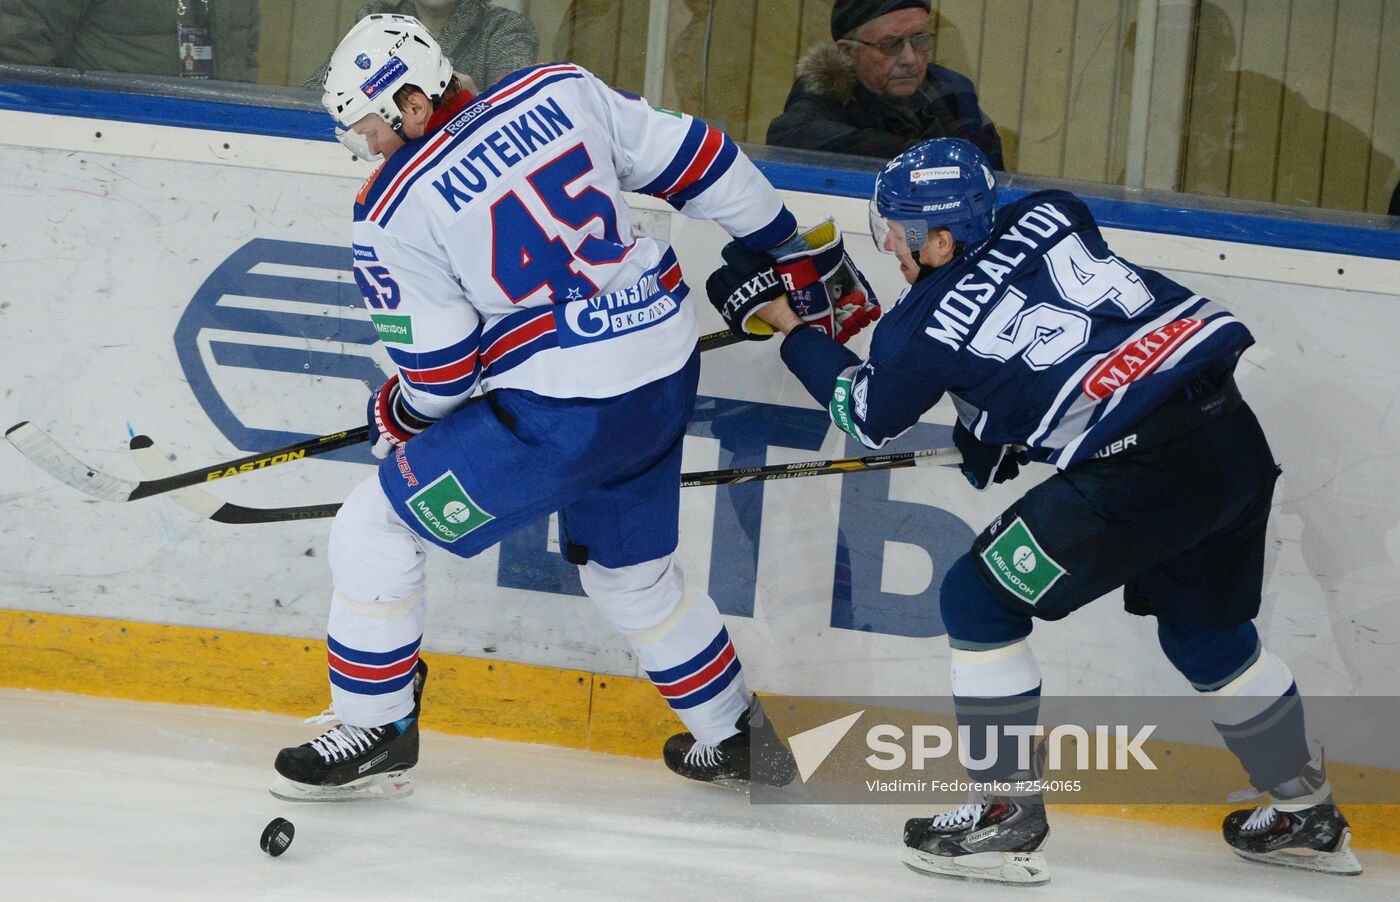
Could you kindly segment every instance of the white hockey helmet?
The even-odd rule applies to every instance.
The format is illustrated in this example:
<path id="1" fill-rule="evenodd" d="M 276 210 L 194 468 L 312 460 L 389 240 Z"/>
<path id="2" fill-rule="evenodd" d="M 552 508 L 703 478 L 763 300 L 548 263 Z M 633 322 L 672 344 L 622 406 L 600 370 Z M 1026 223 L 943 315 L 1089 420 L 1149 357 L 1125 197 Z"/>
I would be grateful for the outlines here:
<path id="1" fill-rule="evenodd" d="M 397 132 L 401 132 L 402 114 L 394 100 L 394 94 L 404 86 L 414 85 L 437 104 L 452 77 L 453 67 L 430 32 L 414 17 L 395 14 L 373 14 L 362 19 L 353 26 L 333 52 L 325 74 L 322 103 L 337 123 L 337 137 L 360 158 L 371 160 L 378 156 L 370 153 L 364 137 L 352 131 L 353 125 L 369 114 L 377 114 Z"/>

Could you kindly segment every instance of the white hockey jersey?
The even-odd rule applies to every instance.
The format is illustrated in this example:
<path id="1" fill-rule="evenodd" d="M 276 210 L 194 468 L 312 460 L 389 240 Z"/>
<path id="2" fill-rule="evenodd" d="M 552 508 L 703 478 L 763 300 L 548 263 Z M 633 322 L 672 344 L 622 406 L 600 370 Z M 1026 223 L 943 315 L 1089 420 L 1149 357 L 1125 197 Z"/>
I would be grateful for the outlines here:
<path id="1" fill-rule="evenodd" d="M 517 71 L 480 96 L 459 93 L 432 117 L 426 135 L 395 152 L 370 179 L 356 201 L 353 231 L 354 273 L 380 337 L 400 372 L 404 399 L 422 419 L 438 420 L 461 404 L 475 388 L 520 388 L 551 397 L 609 398 L 673 373 L 690 357 L 698 337 L 695 314 L 673 250 L 661 240 L 633 237 L 623 189 L 665 198 L 689 215 L 712 219 L 754 251 L 767 250 L 791 236 L 797 223 L 759 171 L 728 137 L 689 115 L 653 110 L 643 99 L 615 90 L 576 65 L 550 64 Z"/>

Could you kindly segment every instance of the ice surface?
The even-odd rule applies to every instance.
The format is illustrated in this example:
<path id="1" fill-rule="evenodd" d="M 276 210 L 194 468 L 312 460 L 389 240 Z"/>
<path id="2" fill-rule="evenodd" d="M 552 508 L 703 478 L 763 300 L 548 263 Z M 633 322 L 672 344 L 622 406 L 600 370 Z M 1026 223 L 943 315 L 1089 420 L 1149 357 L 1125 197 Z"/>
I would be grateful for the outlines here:
<path id="1" fill-rule="evenodd" d="M 545 747 L 425 733 L 415 796 L 405 801 L 331 805 L 282 803 L 266 793 L 276 748 L 305 740 L 315 729 L 289 717 L 0 689 L 0 897 L 9 900 L 107 899 L 354 900 L 442 899 L 657 900 L 688 899 L 1012 899 L 1023 902 L 1069 899 L 1400 899 L 1400 856 L 1361 850 L 1364 877 L 1340 878 L 1270 868 L 1238 860 L 1214 834 L 1052 812 L 1051 883 L 1039 888 L 989 887 L 914 874 L 899 862 L 899 834 L 904 818 L 925 811 L 894 806 L 752 807 L 742 794 L 681 781 L 655 762 Z M 257 848 L 263 825 L 279 814 L 295 823 L 296 839 L 284 856 L 272 860 Z"/>

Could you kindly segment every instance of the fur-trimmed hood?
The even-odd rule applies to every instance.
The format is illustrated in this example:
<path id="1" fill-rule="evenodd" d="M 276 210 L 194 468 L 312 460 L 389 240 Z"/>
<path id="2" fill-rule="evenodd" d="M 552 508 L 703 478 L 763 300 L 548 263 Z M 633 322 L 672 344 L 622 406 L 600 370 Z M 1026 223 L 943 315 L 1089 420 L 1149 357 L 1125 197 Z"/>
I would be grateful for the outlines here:
<path id="1" fill-rule="evenodd" d="M 806 89 L 825 96 L 844 106 L 854 101 L 857 78 L 852 64 L 834 43 L 813 47 L 800 58 L 797 68 L 797 77 Z"/>

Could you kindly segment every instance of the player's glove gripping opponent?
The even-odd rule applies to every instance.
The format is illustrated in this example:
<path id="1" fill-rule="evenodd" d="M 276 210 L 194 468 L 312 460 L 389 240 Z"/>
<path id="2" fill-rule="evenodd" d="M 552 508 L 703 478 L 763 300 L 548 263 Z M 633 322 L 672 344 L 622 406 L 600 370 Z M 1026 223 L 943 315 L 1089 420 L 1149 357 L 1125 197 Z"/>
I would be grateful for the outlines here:
<path id="1" fill-rule="evenodd" d="M 803 321 L 817 326 L 843 345 L 880 316 L 881 310 L 871 287 L 847 255 L 839 230 L 831 219 L 767 253 L 755 253 L 732 241 L 723 250 L 724 265 L 711 274 L 706 286 L 709 298 L 736 336 L 759 341 L 771 336 L 773 327 L 754 315 L 765 305 L 786 293 L 794 311 Z"/>
<path id="2" fill-rule="evenodd" d="M 975 489 L 983 490 L 993 484 L 997 484 L 1016 478 L 1021 465 L 1028 463 L 1028 457 L 1025 449 L 1014 445 L 996 445 L 983 442 L 975 437 L 960 421 L 954 428 L 953 437 L 954 444 L 962 454 L 963 460 L 959 467 L 963 475 Z"/>
<path id="3" fill-rule="evenodd" d="M 844 345 L 868 325 L 879 319 L 882 311 L 870 285 L 845 251 L 842 236 L 833 219 L 828 219 L 800 236 L 807 247 L 794 250 L 788 244 L 774 250 L 774 268 L 782 280 L 794 312 L 806 322 L 817 326 Z"/>
<path id="4" fill-rule="evenodd" d="M 425 421 L 408 412 L 402 398 L 399 375 L 395 374 L 370 396 L 367 407 L 367 421 L 372 452 L 377 459 L 385 459 L 397 445 L 405 443 L 431 425 L 431 421 Z"/>

